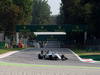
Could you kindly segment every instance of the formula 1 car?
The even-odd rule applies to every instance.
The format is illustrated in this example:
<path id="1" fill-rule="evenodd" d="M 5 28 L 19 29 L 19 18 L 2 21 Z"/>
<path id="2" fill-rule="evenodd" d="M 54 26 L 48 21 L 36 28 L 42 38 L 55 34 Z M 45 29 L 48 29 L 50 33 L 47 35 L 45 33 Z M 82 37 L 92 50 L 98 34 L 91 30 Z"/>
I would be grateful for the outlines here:
<path id="1" fill-rule="evenodd" d="M 65 60 L 69 59 L 67 58 L 63 55 L 59 56 L 61 55 L 55 53 L 48 50 L 49 51 L 43 51 L 43 49 L 39 55 L 38 53 L 38 58 L 41 59 L 45 58 L 43 59 L 55 60 L 60 59 Z"/>

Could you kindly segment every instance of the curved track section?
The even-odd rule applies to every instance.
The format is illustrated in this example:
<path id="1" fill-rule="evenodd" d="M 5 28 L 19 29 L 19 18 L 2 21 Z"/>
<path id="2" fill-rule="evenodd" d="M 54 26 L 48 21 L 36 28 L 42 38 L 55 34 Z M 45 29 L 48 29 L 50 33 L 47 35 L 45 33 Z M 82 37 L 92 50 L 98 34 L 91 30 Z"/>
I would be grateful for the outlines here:
<path id="1" fill-rule="evenodd" d="M 70 49 L 64 48 L 42 48 L 38 49 L 30 48 L 32 49 L 27 49 L 16 53 L 5 58 L 1 59 L 0 60 L 0 61 L 14 63 L 20 63 L 31 64 L 35 64 L 39 65 L 37 64 L 42 65 L 50 65 L 65 66 L 84 66 L 88 67 L 86 66 L 91 67 L 100 67 L 100 64 L 94 63 L 88 63 L 82 62 L 70 51 L 68 50 Z M 54 52 L 56 52 L 61 55 L 63 54 L 69 59 L 64 61 L 60 60 L 44 60 L 46 59 L 40 60 L 38 58 L 38 54 L 39 54 L 41 50 L 50 50 Z"/>

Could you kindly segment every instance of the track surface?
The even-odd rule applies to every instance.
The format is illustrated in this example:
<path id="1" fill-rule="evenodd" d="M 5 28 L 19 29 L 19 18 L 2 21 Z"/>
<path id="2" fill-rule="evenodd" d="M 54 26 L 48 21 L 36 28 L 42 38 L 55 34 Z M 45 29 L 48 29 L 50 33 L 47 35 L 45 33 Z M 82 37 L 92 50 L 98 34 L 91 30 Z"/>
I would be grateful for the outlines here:
<path id="1" fill-rule="evenodd" d="M 64 48 L 42 48 L 38 49 L 32 48 L 31 49 L 27 49 L 14 54 L 2 59 L 0 59 L 0 61 L 6 62 L 17 63 L 33 64 L 46 65 L 50 65 L 65 66 L 85 66 L 88 67 L 86 66 L 91 67 L 100 67 L 100 64 L 94 63 L 88 63 L 82 62 L 73 54 L 68 50 L 70 49 Z M 56 52 L 61 55 L 62 54 L 63 54 L 69 59 L 64 61 L 60 60 L 44 60 L 46 59 L 40 60 L 38 58 L 38 54 L 39 54 L 41 50 L 50 50 L 54 52 Z"/>
<path id="2" fill-rule="evenodd" d="M 0 59 L 0 61 L 1 61 L 5 62 L 9 62 L 6 64 L 7 63 L 3 63 L 4 65 L 3 64 L 2 66 L 2 62 L 0 62 L 0 75 L 100 75 L 100 64 L 94 63 L 89 63 L 81 62 L 73 53 L 68 50 L 70 49 L 64 48 L 59 48 L 59 42 L 48 42 L 46 46 L 44 47 L 46 48 L 40 48 L 38 49 L 34 48 L 26 49 L 22 51 L 20 51 L 7 57 Z M 51 50 L 51 51 L 59 53 L 60 55 L 63 54 L 69 59 L 65 61 L 59 60 L 44 60 L 46 59 L 40 60 L 38 58 L 38 54 L 39 54 L 41 50 Z M 31 64 L 35 65 L 34 66 L 30 65 L 32 66 L 26 66 L 29 65 Z M 19 63 L 17 64 L 13 65 L 12 63 Z M 25 64 L 26 64 L 28 65 L 25 66 Z M 55 48 L 52 48 L 53 47 Z M 19 64 L 19 67 L 18 65 Z M 37 65 L 39 66 L 36 66 Z"/>

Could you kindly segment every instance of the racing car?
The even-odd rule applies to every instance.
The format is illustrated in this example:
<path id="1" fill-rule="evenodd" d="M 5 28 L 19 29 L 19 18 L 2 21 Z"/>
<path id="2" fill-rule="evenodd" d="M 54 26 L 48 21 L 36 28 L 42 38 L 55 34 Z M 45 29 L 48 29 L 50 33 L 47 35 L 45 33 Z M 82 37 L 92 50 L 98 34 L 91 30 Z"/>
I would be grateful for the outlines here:
<path id="1" fill-rule="evenodd" d="M 50 50 L 44 51 L 42 50 L 40 54 L 38 54 L 38 58 L 40 59 L 44 59 L 55 60 L 61 59 L 62 60 L 67 60 L 69 58 L 67 58 L 63 55 L 60 56 L 59 54 L 49 51 Z"/>

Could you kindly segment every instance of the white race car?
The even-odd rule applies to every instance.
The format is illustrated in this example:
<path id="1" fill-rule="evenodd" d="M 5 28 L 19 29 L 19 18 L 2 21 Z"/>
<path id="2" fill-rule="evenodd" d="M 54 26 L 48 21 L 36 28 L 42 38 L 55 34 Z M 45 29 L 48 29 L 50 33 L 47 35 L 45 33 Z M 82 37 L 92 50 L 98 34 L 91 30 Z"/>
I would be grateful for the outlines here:
<path id="1" fill-rule="evenodd" d="M 61 55 L 55 53 L 48 50 L 49 51 L 43 51 L 43 49 L 39 55 L 38 53 L 38 58 L 41 59 L 45 58 L 43 59 L 55 60 L 60 59 L 65 60 L 69 59 L 67 58 L 63 55 L 59 56 Z"/>

